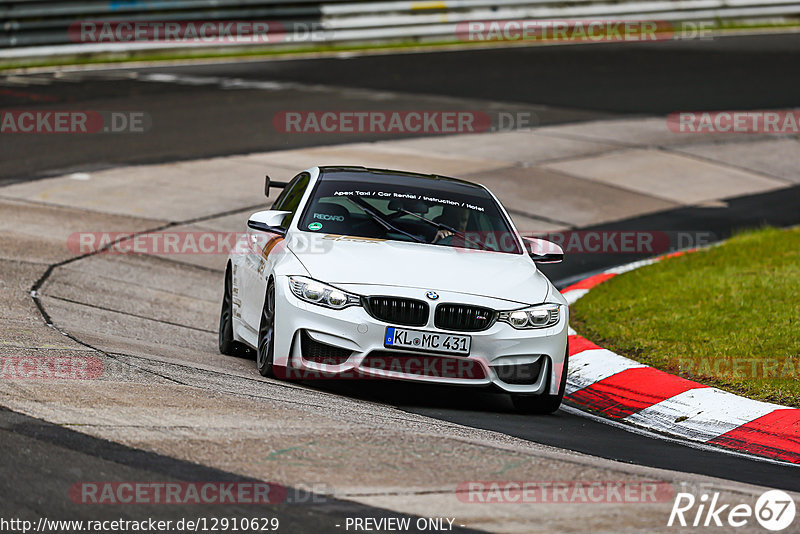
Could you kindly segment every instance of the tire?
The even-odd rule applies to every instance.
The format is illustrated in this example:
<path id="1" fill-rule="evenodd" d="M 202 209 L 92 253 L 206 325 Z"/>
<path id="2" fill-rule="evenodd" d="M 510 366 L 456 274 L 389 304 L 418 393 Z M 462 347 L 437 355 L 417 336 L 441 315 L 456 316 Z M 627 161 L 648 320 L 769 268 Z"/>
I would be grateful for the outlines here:
<path id="1" fill-rule="evenodd" d="M 228 267 L 225 274 L 224 289 L 222 304 L 220 315 L 218 343 L 219 352 L 225 355 L 236 356 L 246 356 L 250 354 L 250 349 L 245 345 L 235 340 L 233 334 L 232 282 L 232 276 L 230 267 Z"/>
<path id="2" fill-rule="evenodd" d="M 512 395 L 512 402 L 517 413 L 534 414 L 542 415 L 551 414 L 558 410 L 563 400 L 565 391 L 568 368 L 568 347 L 565 353 L 564 365 L 558 392 L 556 395 L 545 394 L 543 395 Z"/>
<path id="3" fill-rule="evenodd" d="M 275 290 L 273 280 L 269 280 L 268 284 L 259 324 L 258 338 L 256 360 L 258 369 L 261 375 L 267 377 L 274 377 L 273 363 L 274 359 L 274 340 L 275 330 L 274 326 L 275 314 Z"/>

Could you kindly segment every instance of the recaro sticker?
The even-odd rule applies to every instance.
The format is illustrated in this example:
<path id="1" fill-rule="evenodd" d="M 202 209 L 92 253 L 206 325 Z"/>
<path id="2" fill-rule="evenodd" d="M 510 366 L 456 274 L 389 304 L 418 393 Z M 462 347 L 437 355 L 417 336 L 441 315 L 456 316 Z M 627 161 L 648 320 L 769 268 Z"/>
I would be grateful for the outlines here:
<path id="1" fill-rule="evenodd" d="M 345 217 L 341 215 L 333 215 L 321 213 L 314 213 L 313 216 L 314 219 L 318 219 L 326 221 L 334 221 L 343 222 L 345 219 Z"/>

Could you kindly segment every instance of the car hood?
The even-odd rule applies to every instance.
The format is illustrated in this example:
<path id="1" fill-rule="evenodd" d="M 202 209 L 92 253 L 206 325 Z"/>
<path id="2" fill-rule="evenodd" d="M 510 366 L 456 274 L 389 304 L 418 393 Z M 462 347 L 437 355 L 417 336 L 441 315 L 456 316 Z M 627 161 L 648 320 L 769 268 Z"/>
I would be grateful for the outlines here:
<path id="1" fill-rule="evenodd" d="M 547 296 L 549 284 L 528 256 L 461 249 L 453 247 L 342 236 L 304 233 L 288 241 L 288 246 L 313 278 L 327 283 L 411 287 L 427 290 L 457 292 L 496 298 L 524 304 L 542 303 Z"/>

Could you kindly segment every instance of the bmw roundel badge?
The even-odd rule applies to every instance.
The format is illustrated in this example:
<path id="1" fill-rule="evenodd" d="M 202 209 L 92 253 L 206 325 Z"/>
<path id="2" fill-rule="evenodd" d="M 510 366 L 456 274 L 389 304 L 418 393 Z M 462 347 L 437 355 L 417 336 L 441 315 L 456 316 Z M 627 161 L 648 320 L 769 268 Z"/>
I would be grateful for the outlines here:
<path id="1" fill-rule="evenodd" d="M 431 300 L 436 300 L 440 297 L 439 296 L 436 292 L 432 291 L 430 291 L 426 293 L 426 297 Z"/>

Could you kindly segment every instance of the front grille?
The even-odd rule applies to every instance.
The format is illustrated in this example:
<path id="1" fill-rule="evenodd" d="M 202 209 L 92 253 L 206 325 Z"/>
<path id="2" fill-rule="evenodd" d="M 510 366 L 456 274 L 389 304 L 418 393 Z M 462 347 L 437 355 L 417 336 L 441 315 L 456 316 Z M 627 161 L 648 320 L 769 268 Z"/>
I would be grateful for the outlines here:
<path id="1" fill-rule="evenodd" d="M 544 357 L 540 357 L 537 361 L 529 364 L 509 365 L 498 365 L 492 367 L 499 379 L 507 384 L 516 385 L 527 385 L 534 384 L 538 381 L 540 374 Z"/>
<path id="2" fill-rule="evenodd" d="M 487 329 L 493 323 L 495 316 L 495 312 L 490 309 L 481 307 L 458 304 L 439 304 L 436 309 L 434 320 L 436 327 L 444 330 L 465 331 L 479 331 Z"/>
<path id="3" fill-rule="evenodd" d="M 301 335 L 301 354 L 303 359 L 313 362 L 330 365 L 339 365 L 345 363 L 352 353 L 352 351 L 338 347 L 333 346 L 313 340 L 304 330 Z"/>
<path id="4" fill-rule="evenodd" d="M 432 377 L 437 378 L 482 379 L 486 377 L 484 369 L 478 361 L 466 358 L 453 358 L 421 354 L 416 354 L 412 356 L 407 356 L 397 352 L 381 350 L 376 350 L 369 353 L 361 363 L 361 368 L 377 369 L 397 374 Z"/>
<path id="5" fill-rule="evenodd" d="M 398 297 L 388 297 L 378 296 L 365 298 L 367 312 L 375 318 L 388 323 L 412 326 L 423 326 L 427 324 L 429 311 L 428 304 L 423 301 Z"/>

